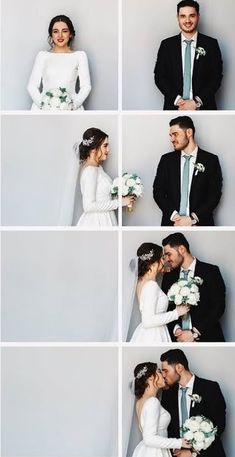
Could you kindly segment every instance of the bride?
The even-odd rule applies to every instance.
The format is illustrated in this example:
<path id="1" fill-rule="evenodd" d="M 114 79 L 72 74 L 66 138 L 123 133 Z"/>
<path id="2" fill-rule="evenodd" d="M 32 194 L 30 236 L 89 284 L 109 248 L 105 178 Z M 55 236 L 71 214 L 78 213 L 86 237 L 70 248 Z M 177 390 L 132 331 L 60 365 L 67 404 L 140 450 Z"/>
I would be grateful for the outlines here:
<path id="1" fill-rule="evenodd" d="M 72 47 L 72 43 L 75 36 L 75 32 L 74 27 L 70 18 L 64 15 L 60 15 L 53 18 L 50 23 L 48 30 L 49 36 L 48 40 L 51 47 L 50 51 L 40 51 L 36 58 L 27 88 L 30 95 L 33 101 L 32 110 L 41 110 L 43 107 L 43 102 L 46 92 L 61 88 L 66 90 L 71 100 L 70 109 L 77 110 L 83 109 L 83 103 L 90 93 L 91 87 L 88 63 L 87 57 L 85 51 L 73 51 Z M 76 91 L 76 86 L 79 82 L 79 92 Z"/>
<path id="2" fill-rule="evenodd" d="M 167 429 L 171 419 L 170 415 L 161 405 L 160 401 L 156 397 L 159 392 L 159 390 L 165 387 L 165 382 L 160 370 L 158 368 L 156 363 L 147 362 L 136 365 L 134 372 L 134 391 L 136 399 L 136 413 L 140 430 L 142 432 L 143 440 L 139 443 L 135 449 L 132 457 L 171 457 L 170 449 L 192 448 L 185 439 L 179 438 L 168 438 Z"/>
<path id="3" fill-rule="evenodd" d="M 80 179 L 83 207 L 83 212 L 77 224 L 79 226 L 114 226 L 118 224 L 114 210 L 118 209 L 118 199 L 111 199 L 111 190 L 112 180 L 104 170 L 101 164 L 108 159 L 109 151 L 109 144 L 108 135 L 104 132 L 97 128 L 90 128 L 84 132 L 82 141 L 79 146 L 79 155 L 82 166 Z M 135 196 L 127 196 L 122 198 L 122 206 L 133 204 L 135 200 Z"/>
<path id="4" fill-rule="evenodd" d="M 141 322 L 134 332 L 130 341 L 137 343 L 153 343 L 170 342 L 171 340 L 167 325 L 170 322 L 177 320 L 181 316 L 185 314 L 189 311 L 189 307 L 186 305 L 177 306 L 173 311 L 167 311 L 168 305 L 168 299 L 166 295 L 161 289 L 156 281 L 157 275 L 162 272 L 164 268 L 163 251 L 161 247 L 153 243 L 144 243 L 137 249 L 138 265 L 138 278 L 136 288 L 136 293 L 141 314 Z"/>

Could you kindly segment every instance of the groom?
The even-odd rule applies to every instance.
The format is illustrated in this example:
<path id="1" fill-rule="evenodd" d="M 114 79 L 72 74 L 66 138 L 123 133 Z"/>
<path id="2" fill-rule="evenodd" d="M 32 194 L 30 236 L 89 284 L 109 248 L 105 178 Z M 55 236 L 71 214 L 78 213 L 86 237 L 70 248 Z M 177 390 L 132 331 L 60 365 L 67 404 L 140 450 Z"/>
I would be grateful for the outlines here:
<path id="1" fill-rule="evenodd" d="M 197 145 L 194 137 L 195 133 L 195 127 L 191 118 L 187 116 L 180 116 L 170 121 L 170 138 L 175 151 L 162 155 L 158 166 L 156 176 L 153 185 L 153 196 L 155 201 L 163 213 L 161 226 L 168 226 L 172 225 L 176 226 L 214 226 L 213 212 L 219 203 L 222 193 L 222 175 L 218 156 L 203 150 Z"/>
<path id="2" fill-rule="evenodd" d="M 225 309 L 225 285 L 218 266 L 203 262 L 195 258 L 191 253 L 188 241 L 182 233 L 173 233 L 163 239 L 162 244 L 164 248 L 164 258 L 170 264 L 171 272 L 163 274 L 162 289 L 166 294 L 174 282 L 177 282 L 179 278 L 188 279 L 195 276 L 199 276 L 204 282 L 199 286 L 200 300 L 197 306 L 192 306 L 186 319 L 179 318 L 177 322 L 173 322 L 167 325 L 171 335 L 172 341 L 183 342 L 192 342 L 196 341 L 205 342 L 224 342 L 225 340 L 219 320 L 223 314 Z M 175 306 L 174 302 L 169 302 L 168 310 L 173 310 Z"/>
<path id="3" fill-rule="evenodd" d="M 189 0 L 183 0 L 177 6 L 177 16 L 179 27 L 181 31 L 180 35 L 173 36 L 162 41 L 160 46 L 154 71 L 155 83 L 164 96 L 165 99 L 164 104 L 164 110 L 216 110 L 215 95 L 221 83 L 222 77 L 222 61 L 220 49 L 217 40 L 206 35 L 201 34 L 197 31 L 199 20 L 199 5 L 197 1 Z"/>
<path id="4" fill-rule="evenodd" d="M 171 415 L 171 421 L 168 430 L 168 436 L 180 437 L 180 426 L 190 417 L 198 415 L 202 415 L 211 420 L 218 429 L 215 440 L 207 450 L 201 452 L 200 456 L 207 457 L 226 457 L 220 437 L 225 428 L 226 404 L 218 383 L 213 381 L 203 379 L 198 377 L 190 371 L 187 358 L 182 350 L 178 349 L 171 349 L 161 355 L 162 368 L 162 372 L 166 385 L 169 389 L 163 392 L 162 401 L 162 405 Z M 197 457 L 197 454 L 190 450 L 183 449 L 175 451 L 174 455 L 181 457 Z M 190 395 L 197 395 L 195 402 Z"/>

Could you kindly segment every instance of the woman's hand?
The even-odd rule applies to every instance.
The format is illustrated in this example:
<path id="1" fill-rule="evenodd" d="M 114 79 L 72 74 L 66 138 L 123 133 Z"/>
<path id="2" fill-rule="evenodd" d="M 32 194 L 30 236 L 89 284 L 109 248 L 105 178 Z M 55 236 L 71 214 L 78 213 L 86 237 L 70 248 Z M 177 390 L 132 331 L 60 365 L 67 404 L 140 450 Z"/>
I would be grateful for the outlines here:
<path id="1" fill-rule="evenodd" d="M 185 439 L 183 439 L 182 442 L 182 448 L 191 449 L 192 448 L 192 444 L 191 444 Z"/>
<path id="2" fill-rule="evenodd" d="M 190 309 L 190 306 L 186 304 L 187 305 L 180 305 L 176 307 L 178 314 L 178 316 L 183 316 L 183 315 L 188 313 Z"/>
<path id="3" fill-rule="evenodd" d="M 128 196 L 122 198 L 122 204 L 123 208 L 125 206 L 133 205 L 134 204 L 136 200 L 136 196 L 132 195 L 128 195 Z"/>

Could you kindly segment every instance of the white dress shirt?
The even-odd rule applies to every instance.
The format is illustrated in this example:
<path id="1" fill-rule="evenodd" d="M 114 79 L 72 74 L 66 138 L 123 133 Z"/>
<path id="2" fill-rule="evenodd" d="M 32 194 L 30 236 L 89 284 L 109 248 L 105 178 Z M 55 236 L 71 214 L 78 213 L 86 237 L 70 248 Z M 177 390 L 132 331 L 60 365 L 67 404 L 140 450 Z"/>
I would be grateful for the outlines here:
<path id="1" fill-rule="evenodd" d="M 188 417 L 189 417 L 191 402 L 192 400 L 189 395 L 192 395 L 193 391 L 193 388 L 195 380 L 195 376 L 194 373 L 188 383 L 184 386 L 181 386 L 179 383 L 178 396 L 178 402 L 179 420 L 180 426 L 184 425 L 182 424 L 181 405 L 181 400 L 182 392 L 180 389 L 180 387 L 186 387 L 188 388 L 186 394 L 186 401 L 187 405 Z"/>

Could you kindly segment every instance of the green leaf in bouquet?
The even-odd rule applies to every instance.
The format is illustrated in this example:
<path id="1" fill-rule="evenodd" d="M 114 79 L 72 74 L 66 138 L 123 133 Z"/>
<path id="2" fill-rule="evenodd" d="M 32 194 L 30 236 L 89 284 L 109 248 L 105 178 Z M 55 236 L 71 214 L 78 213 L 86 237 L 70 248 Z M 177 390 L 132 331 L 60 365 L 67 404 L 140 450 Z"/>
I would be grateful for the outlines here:
<path id="1" fill-rule="evenodd" d="M 118 194 L 118 186 L 116 186 L 112 188 L 111 193 L 114 194 Z"/>
<path id="2" fill-rule="evenodd" d="M 48 91 L 44 94 L 47 96 L 53 98 L 53 96 L 52 92 Z"/>
<path id="3" fill-rule="evenodd" d="M 66 88 L 60 87 L 59 88 L 62 93 L 65 93 L 66 92 Z"/>
<path id="4" fill-rule="evenodd" d="M 67 96 L 67 95 L 63 96 L 59 96 L 59 98 L 61 102 L 61 103 L 66 102 Z"/>

